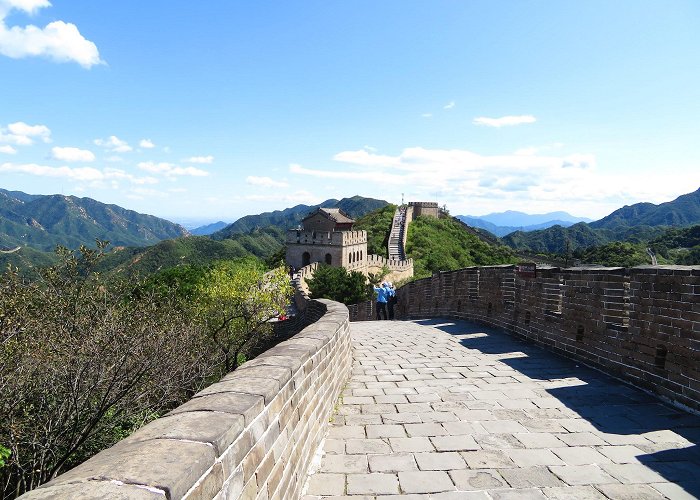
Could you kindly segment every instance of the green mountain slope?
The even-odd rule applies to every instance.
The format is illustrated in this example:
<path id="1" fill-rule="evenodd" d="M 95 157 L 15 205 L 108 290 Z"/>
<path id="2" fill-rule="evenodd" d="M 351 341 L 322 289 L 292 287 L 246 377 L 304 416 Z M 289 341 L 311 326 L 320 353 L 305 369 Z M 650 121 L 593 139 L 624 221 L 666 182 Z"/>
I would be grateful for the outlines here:
<path id="1" fill-rule="evenodd" d="M 354 229 L 362 230 L 366 230 L 368 234 L 368 245 L 367 254 L 373 254 L 380 255 L 388 258 L 388 240 L 392 222 L 397 206 L 390 204 L 380 209 L 375 210 L 357 219 L 357 223 L 354 225 Z"/>
<path id="2" fill-rule="evenodd" d="M 629 206 L 625 206 L 617 210 L 600 220 L 590 223 L 591 227 L 595 229 L 617 229 L 634 226 L 684 226 L 700 223 L 700 188 L 694 192 L 680 196 L 672 201 L 656 205 L 649 203 L 640 203 Z"/>
<path id="3" fill-rule="evenodd" d="M 512 248 L 519 250 L 525 250 L 537 253 L 553 253 L 564 254 L 568 251 L 604 244 L 609 241 L 603 233 L 595 231 L 587 223 L 579 223 L 569 227 L 555 226 L 546 229 L 527 232 L 519 231 L 508 234 L 502 238 L 503 242 Z"/>
<path id="4" fill-rule="evenodd" d="M 332 208 L 339 208 L 353 218 L 357 218 L 387 205 L 387 201 L 357 196 L 340 200 L 330 199 L 318 205 L 300 205 L 282 210 L 253 215 L 245 216 L 221 230 L 211 235 L 215 240 L 222 240 L 234 234 L 248 233 L 257 228 L 264 228 L 272 226 L 285 230 L 296 227 L 307 214 L 319 207 Z"/>
<path id="5" fill-rule="evenodd" d="M 434 272 L 452 270 L 475 265 L 492 265 L 514 263 L 519 261 L 510 248 L 503 246 L 490 245 L 464 229 L 459 222 L 451 218 L 444 218 L 438 219 L 422 216 L 417 218 L 409 225 L 406 248 L 407 256 L 414 259 L 414 275 L 418 278 L 428 276 Z"/>
<path id="6" fill-rule="evenodd" d="M 113 250 L 103 261 L 100 269 L 105 272 L 121 272 L 127 274 L 139 273 L 145 275 L 164 269 L 186 264 L 197 265 L 206 265 L 218 260 L 226 260 L 253 255 L 264 259 L 269 257 L 281 249 L 282 245 L 279 241 L 280 236 L 278 230 L 274 228 L 267 228 L 243 235 L 234 235 L 230 238 L 222 241 L 217 241 L 205 236 L 192 236 L 162 241 L 149 247 L 132 247 Z"/>
<path id="7" fill-rule="evenodd" d="M 164 239 L 184 236 L 189 233 L 181 226 L 157 217 L 142 214 L 114 205 L 107 205 L 92 199 L 58 195 L 41 196 L 0 190 L 0 247 L 28 246 L 38 250 L 49 251 L 59 244 L 71 248 L 76 248 L 82 244 L 93 244 L 95 239 L 109 240 L 114 246 L 139 246 L 148 245 Z"/>

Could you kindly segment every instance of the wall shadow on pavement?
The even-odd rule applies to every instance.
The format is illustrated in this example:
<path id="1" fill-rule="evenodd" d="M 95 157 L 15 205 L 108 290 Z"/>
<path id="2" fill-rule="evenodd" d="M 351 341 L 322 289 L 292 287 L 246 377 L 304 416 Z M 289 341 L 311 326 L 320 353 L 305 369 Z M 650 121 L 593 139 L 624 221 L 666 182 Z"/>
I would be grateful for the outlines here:
<path id="1" fill-rule="evenodd" d="M 498 360 L 531 379 L 538 381 L 563 382 L 561 387 L 543 387 L 547 392 L 603 433 L 624 436 L 618 442 L 628 442 L 641 450 L 642 454 L 636 457 L 639 462 L 671 482 L 676 483 L 688 493 L 700 499 L 700 416 L 684 411 L 664 402 L 658 398 L 619 380 L 538 346 L 534 342 L 494 328 L 467 321 L 438 318 L 413 320 L 414 323 L 435 328 L 459 338 L 459 343 L 466 348 L 497 356 Z M 633 435 L 643 435 L 648 440 L 636 444 Z M 576 377 L 578 385 L 568 385 L 562 380 Z"/>

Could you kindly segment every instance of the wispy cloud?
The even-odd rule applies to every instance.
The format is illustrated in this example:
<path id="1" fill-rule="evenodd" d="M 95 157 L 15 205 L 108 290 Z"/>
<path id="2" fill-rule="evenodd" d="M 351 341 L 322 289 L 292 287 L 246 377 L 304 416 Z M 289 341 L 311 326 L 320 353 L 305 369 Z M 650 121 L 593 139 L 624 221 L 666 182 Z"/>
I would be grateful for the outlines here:
<path id="1" fill-rule="evenodd" d="M 145 149 L 151 149 L 156 147 L 154 143 L 149 139 L 142 139 L 139 143 L 139 147 Z"/>
<path id="2" fill-rule="evenodd" d="M 40 139 L 46 143 L 51 142 L 51 131 L 46 125 L 29 125 L 23 122 L 16 122 L 7 125 L 6 127 L 0 127 L 0 143 L 7 143 L 22 146 L 32 145 L 36 139 Z"/>
<path id="3" fill-rule="evenodd" d="M 148 172 L 156 174 L 164 175 L 168 177 L 187 176 L 201 177 L 210 175 L 207 171 L 193 167 L 181 167 L 172 163 L 162 162 L 158 163 L 154 162 L 140 162 L 137 166 L 141 169 Z"/>
<path id="4" fill-rule="evenodd" d="M 422 116 L 420 117 L 427 118 L 432 118 L 433 114 L 431 113 L 424 113 L 420 115 Z"/>
<path id="5" fill-rule="evenodd" d="M 92 142 L 96 145 L 103 148 L 108 151 L 119 153 L 123 153 L 132 151 L 134 149 L 125 141 L 124 141 L 113 135 L 106 139 L 96 139 Z"/>
<path id="6" fill-rule="evenodd" d="M 70 162 L 91 162 L 95 160 L 95 155 L 90 151 L 72 147 L 53 147 L 52 150 L 51 158 L 56 160 Z"/>
<path id="7" fill-rule="evenodd" d="M 9 145 L 3 145 L 5 146 L 0 146 L 0 153 L 9 154 L 16 154 L 17 152 L 17 150 L 13 147 Z"/>
<path id="8" fill-rule="evenodd" d="M 65 178 L 77 181 L 89 182 L 111 180 L 125 180 L 135 184 L 154 184 L 158 182 L 157 179 L 150 177 L 138 177 L 128 173 L 123 170 L 106 168 L 101 170 L 91 167 L 70 167 L 66 166 L 54 167 L 30 163 L 21 164 L 15 163 L 4 163 L 0 165 L 0 172 L 13 173 L 19 173 L 41 177 L 56 178 Z"/>
<path id="9" fill-rule="evenodd" d="M 452 109 L 454 108 L 456 104 L 455 101 L 450 101 L 449 103 L 444 106 L 443 105 L 443 109 L 447 110 Z"/>
<path id="10" fill-rule="evenodd" d="M 214 157 L 210 155 L 207 156 L 196 156 L 181 160 L 185 163 L 206 164 L 210 164 L 214 162 Z"/>
<path id="11" fill-rule="evenodd" d="M 536 122 L 536 118 L 531 115 L 520 115 L 516 116 L 506 116 L 498 118 L 478 117 L 473 119 L 473 123 L 476 125 L 481 125 L 498 128 L 508 126 L 514 126 L 522 124 L 532 123 Z"/>
<path id="12" fill-rule="evenodd" d="M 41 8 L 51 7 L 51 3 L 47 0 L 0 0 L 0 54 L 16 59 L 31 57 L 46 57 L 57 62 L 75 62 L 86 68 L 102 63 L 96 44 L 84 38 L 75 24 L 65 22 L 61 20 L 51 22 L 42 28 L 33 25 L 8 27 L 5 22 L 7 15 L 13 10 L 22 11 L 28 14 L 33 14 Z"/>
<path id="13" fill-rule="evenodd" d="M 290 185 L 287 182 L 277 181 L 269 177 L 247 176 L 245 182 L 251 185 L 263 187 L 268 188 L 286 188 Z"/>

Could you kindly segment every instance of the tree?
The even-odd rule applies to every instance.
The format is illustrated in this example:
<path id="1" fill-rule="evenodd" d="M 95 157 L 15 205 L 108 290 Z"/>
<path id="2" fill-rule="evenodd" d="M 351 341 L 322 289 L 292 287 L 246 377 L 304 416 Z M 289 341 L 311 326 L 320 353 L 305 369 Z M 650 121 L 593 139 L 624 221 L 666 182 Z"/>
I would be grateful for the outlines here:
<path id="1" fill-rule="evenodd" d="M 4 466 L 0 470 L 0 485 L 5 499 L 13 498 L 49 480 L 103 448 L 111 445 L 132 429 L 179 404 L 212 377 L 206 361 L 206 342 L 195 324 L 188 320 L 175 294 L 162 294 L 142 290 L 136 295 L 134 281 L 108 281 L 94 270 L 107 243 L 99 242 L 96 250 L 82 246 L 77 254 L 64 248 L 56 249 L 61 263 L 41 271 L 41 278 L 30 282 L 11 269 L 0 276 L 0 440 Z"/>
<path id="2" fill-rule="evenodd" d="M 372 299 L 372 294 L 367 285 L 367 279 L 362 273 L 355 271 L 348 272 L 344 267 L 333 267 L 325 265 L 320 265 L 313 274 L 313 277 L 307 280 L 308 287 L 313 298 L 325 298 L 347 304 L 353 304 Z"/>
<path id="3" fill-rule="evenodd" d="M 222 357 L 221 362 L 226 372 L 233 370 L 238 366 L 242 356 L 246 356 L 257 343 L 263 341 L 272 331 L 270 320 L 284 313 L 291 297 L 292 291 L 286 267 L 280 266 L 266 273 L 259 259 L 247 258 L 236 261 L 227 261 L 216 264 L 208 271 L 204 279 L 198 286 L 197 301 L 197 315 L 204 326 L 208 337 Z"/>

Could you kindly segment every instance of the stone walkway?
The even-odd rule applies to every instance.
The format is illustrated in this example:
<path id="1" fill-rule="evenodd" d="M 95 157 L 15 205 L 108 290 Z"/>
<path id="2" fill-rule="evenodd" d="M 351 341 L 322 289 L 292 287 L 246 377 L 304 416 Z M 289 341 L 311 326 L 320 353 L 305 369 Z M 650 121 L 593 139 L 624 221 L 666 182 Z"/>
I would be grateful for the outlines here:
<path id="1" fill-rule="evenodd" d="M 700 417 L 679 411 L 640 391 L 604 375 L 504 334 L 471 323 L 448 320 L 428 320 L 412 322 L 363 322 L 351 324 L 355 366 L 326 439 L 318 471 L 309 478 L 306 500 L 323 498 L 433 500 L 489 499 L 628 499 L 697 498 L 700 493 Z"/>

